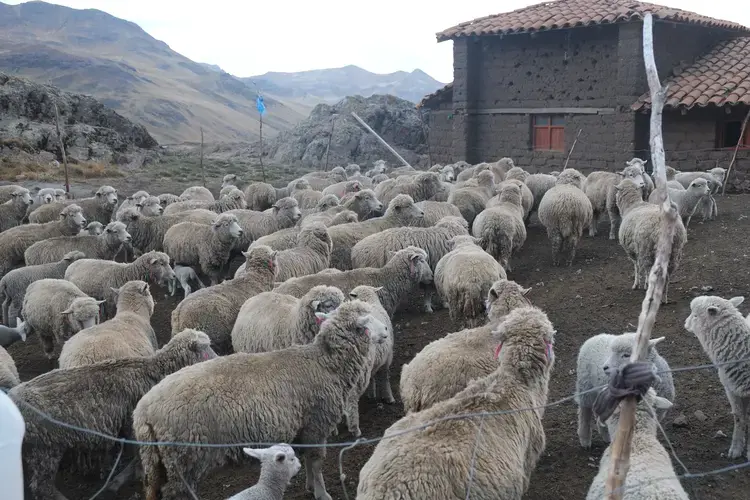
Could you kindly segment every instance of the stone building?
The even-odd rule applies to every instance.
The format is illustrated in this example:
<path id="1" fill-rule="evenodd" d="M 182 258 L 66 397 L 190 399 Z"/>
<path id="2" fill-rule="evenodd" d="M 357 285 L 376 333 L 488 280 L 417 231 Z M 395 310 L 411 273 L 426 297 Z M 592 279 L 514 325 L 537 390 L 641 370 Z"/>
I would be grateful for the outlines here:
<path id="1" fill-rule="evenodd" d="M 419 106 L 429 111 L 430 136 L 429 142 L 433 163 L 444 163 L 464 160 L 474 164 L 507 156 L 535 171 L 559 170 L 580 131 L 569 165 L 583 170 L 618 169 L 631 157 L 649 158 L 649 102 L 642 47 L 642 19 L 646 12 L 653 13 L 655 58 L 662 82 L 669 84 L 669 94 L 662 121 L 668 164 L 684 171 L 728 166 L 738 140 L 741 145 L 729 184 L 735 190 L 750 191 L 750 131 L 739 137 L 742 121 L 750 109 L 750 29 L 736 23 L 714 19 L 686 11 L 629 0 L 558 0 L 465 22 L 437 34 L 438 41 L 453 41 L 454 82 L 423 99 Z"/>

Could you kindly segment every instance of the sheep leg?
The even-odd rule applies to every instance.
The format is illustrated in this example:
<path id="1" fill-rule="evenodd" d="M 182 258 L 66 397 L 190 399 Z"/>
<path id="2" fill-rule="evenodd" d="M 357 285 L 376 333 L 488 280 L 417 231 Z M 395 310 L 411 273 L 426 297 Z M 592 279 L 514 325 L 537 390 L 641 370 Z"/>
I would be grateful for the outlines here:
<path id="1" fill-rule="evenodd" d="M 139 462 L 138 458 L 137 456 L 132 459 L 120 473 L 112 479 L 106 489 L 111 492 L 117 493 L 125 483 L 129 481 L 136 474 Z"/>
<path id="2" fill-rule="evenodd" d="M 620 222 L 620 214 L 613 211 L 609 211 L 610 223 L 610 227 L 609 240 L 613 240 L 617 239 L 619 226 Z"/>
<path id="3" fill-rule="evenodd" d="M 731 445 L 727 455 L 731 459 L 740 458 L 746 451 L 747 425 L 747 414 L 750 409 L 750 397 L 742 397 L 732 393 L 725 385 L 725 391 L 729 400 L 734 420 L 734 425 Z"/>
<path id="4" fill-rule="evenodd" d="M 432 306 L 432 298 L 434 294 L 435 290 L 433 286 L 429 285 L 424 286 L 420 285 L 424 292 L 424 301 L 423 306 L 425 312 L 431 314 L 434 312 Z"/>
<path id="5" fill-rule="evenodd" d="M 593 412 L 591 407 L 579 406 L 578 411 L 578 431 L 579 441 L 582 447 L 587 449 L 591 447 L 591 439 L 592 435 L 591 428 L 591 423 L 593 419 Z"/>
<path id="6" fill-rule="evenodd" d="M 561 250 L 562 244 L 562 237 L 559 233 L 555 233 L 557 234 L 550 235 L 550 239 L 552 247 L 552 260 L 553 266 L 559 266 L 559 255 Z"/>
<path id="7" fill-rule="evenodd" d="M 36 499 L 51 500 L 68 500 L 55 486 L 55 479 L 62 457 L 62 452 L 53 448 L 47 448 L 40 450 L 35 447 L 25 457 L 29 466 L 25 468 L 29 478 L 29 488 L 32 494 L 31 497 Z"/>
<path id="8" fill-rule="evenodd" d="M 54 338 L 48 334 L 39 332 L 39 338 L 42 345 L 43 351 L 45 355 L 49 360 L 53 360 L 55 358 L 54 353 L 55 347 Z"/>
<path id="9" fill-rule="evenodd" d="M 598 211 L 594 211 L 592 219 L 589 226 L 589 236 L 591 237 L 595 237 L 597 233 L 597 228 L 599 220 L 600 213 Z"/>
<path id="10" fill-rule="evenodd" d="M 14 328 L 18 325 L 16 319 L 22 317 L 22 310 L 21 306 L 16 304 L 15 302 L 11 301 L 9 306 L 8 313 L 8 318 L 7 322 L 10 327 Z"/>
<path id="11" fill-rule="evenodd" d="M 4 326 L 13 327 L 10 325 L 9 312 L 10 300 L 11 300 L 9 296 L 6 296 L 2 304 L 2 317 L 3 321 L 2 324 L 6 325 Z"/>
<path id="12" fill-rule="evenodd" d="M 389 404 L 396 403 L 392 393 L 390 379 L 390 362 L 379 369 L 375 377 L 374 377 L 377 383 L 377 394 L 380 395 L 380 399 Z"/>
<path id="13" fill-rule="evenodd" d="M 306 474 L 306 486 L 308 491 L 312 488 L 316 500 L 332 500 L 325 487 L 325 483 L 322 472 L 322 467 L 325 456 L 325 448 L 305 448 L 304 455 Z M 326 440 L 324 439 L 321 444 L 325 444 Z M 316 444 L 312 442 L 307 444 Z"/>
<path id="14" fill-rule="evenodd" d="M 572 266 L 573 261 L 574 261 L 577 248 L 577 244 L 578 242 L 577 238 L 573 237 L 568 237 L 567 240 L 567 252 L 568 258 L 567 263 L 568 267 Z"/>

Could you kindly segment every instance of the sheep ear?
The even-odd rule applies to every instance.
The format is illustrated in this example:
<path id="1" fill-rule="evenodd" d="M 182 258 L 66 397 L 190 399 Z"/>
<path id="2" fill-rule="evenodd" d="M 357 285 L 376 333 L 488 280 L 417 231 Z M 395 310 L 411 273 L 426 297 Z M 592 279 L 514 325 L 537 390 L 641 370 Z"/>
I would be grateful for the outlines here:
<path id="1" fill-rule="evenodd" d="M 729 300 L 730 303 L 736 307 L 737 307 L 744 302 L 744 297 L 742 296 L 738 296 L 730 299 Z"/>
<path id="2" fill-rule="evenodd" d="M 247 258 L 250 254 L 250 252 L 248 251 L 243 251 L 240 253 L 244 256 L 243 257 Z"/>
<path id="3" fill-rule="evenodd" d="M 67 315 L 72 313 L 73 312 L 71 308 L 69 308 L 61 312 L 61 315 Z"/>
<path id="4" fill-rule="evenodd" d="M 532 287 L 527 287 L 529 288 L 522 288 L 521 291 L 522 295 L 526 296 L 532 289 Z"/>
<path id="5" fill-rule="evenodd" d="M 718 308 L 714 306 L 711 306 L 707 308 L 707 311 L 710 316 L 714 316 L 717 315 L 718 311 Z"/>
<path id="6" fill-rule="evenodd" d="M 322 321 L 321 322 L 329 318 L 330 314 L 331 313 L 315 312 L 315 317 Z"/>
<path id="7" fill-rule="evenodd" d="M 145 294 L 148 293 L 149 287 L 148 283 L 144 283 L 144 284 L 141 289 L 141 293 Z"/>
<path id="8" fill-rule="evenodd" d="M 286 454 L 282 452 L 277 452 L 274 458 L 275 462 L 280 463 L 284 463 L 286 459 Z"/>
<path id="9" fill-rule="evenodd" d="M 318 306 L 320 305 L 320 301 L 318 300 L 313 300 L 310 304 L 313 309 L 313 310 L 317 310 Z"/>
<path id="10" fill-rule="evenodd" d="M 395 251 L 388 251 L 388 258 L 389 260 L 393 258 L 396 253 Z"/>
<path id="11" fill-rule="evenodd" d="M 100 305 L 106 302 L 106 300 L 98 300 L 100 301 L 95 301 L 97 305 Z"/>
<path id="12" fill-rule="evenodd" d="M 149 264 L 153 265 L 153 264 L 157 263 L 157 258 L 152 258 L 149 260 Z"/>
<path id="13" fill-rule="evenodd" d="M 493 299 L 497 299 L 499 295 L 498 295 L 497 291 L 493 288 L 492 288 L 489 290 L 489 294 Z"/>
<path id="14" fill-rule="evenodd" d="M 116 297 L 119 293 L 119 289 L 111 287 L 110 288 L 111 291 Z"/>
<path id="15" fill-rule="evenodd" d="M 674 404 L 665 398 L 657 396 L 655 396 L 653 404 L 654 409 L 665 410 L 670 409 L 673 405 Z"/>
<path id="16" fill-rule="evenodd" d="M 263 454 L 264 449 L 243 448 L 243 452 L 247 455 L 255 458 L 260 460 Z"/>
<path id="17" fill-rule="evenodd" d="M 664 338 L 663 336 L 658 338 L 652 339 L 649 340 L 649 347 L 653 347 L 665 340 L 665 336 Z"/>
<path id="18" fill-rule="evenodd" d="M 374 292 L 376 292 L 376 293 L 380 291 L 385 287 L 381 286 L 376 288 L 375 287 Z"/>

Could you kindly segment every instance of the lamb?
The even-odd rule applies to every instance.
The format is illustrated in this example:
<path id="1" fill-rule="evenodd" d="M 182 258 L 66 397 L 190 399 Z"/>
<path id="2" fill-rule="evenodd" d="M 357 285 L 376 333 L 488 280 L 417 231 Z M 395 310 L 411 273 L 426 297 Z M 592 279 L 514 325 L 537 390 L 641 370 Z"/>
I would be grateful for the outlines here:
<path id="1" fill-rule="evenodd" d="M 443 256 L 438 263 L 434 275 L 434 280 L 439 296 L 448 307 L 451 320 L 465 324 L 471 327 L 478 326 L 483 320 L 485 309 L 485 299 L 493 283 L 501 279 L 508 279 L 505 271 L 499 263 L 479 246 L 476 239 L 470 236 L 456 236 L 449 241 L 453 249 Z"/>
<path id="2" fill-rule="evenodd" d="M 20 189 L 26 189 L 22 186 L 16 185 L 6 185 L 4 186 L 0 186 L 0 204 L 4 204 L 12 199 L 12 194 L 15 190 Z"/>
<path id="3" fill-rule="evenodd" d="M 489 322 L 485 325 L 452 333 L 425 346 L 409 363 L 402 366 L 400 385 L 400 392 L 405 412 L 414 412 L 423 410 L 438 402 L 451 398 L 465 388 L 471 380 L 482 378 L 492 373 L 498 367 L 494 356 L 495 344 L 490 333 L 508 313 L 519 307 L 532 306 L 526 296 L 532 288 L 523 288 L 514 281 L 500 280 L 493 284 L 488 293 L 486 304 Z"/>
<path id="4" fill-rule="evenodd" d="M 184 190 L 179 197 L 180 201 L 190 201 L 188 200 L 211 202 L 215 201 L 213 194 L 206 188 L 202 186 L 193 186 Z"/>
<path id="5" fill-rule="evenodd" d="M 574 169 L 567 168 L 558 176 L 556 186 L 547 192 L 540 203 L 538 214 L 540 221 L 545 227 L 552 246 L 552 259 L 555 266 L 560 265 L 561 254 L 565 256 L 565 265 L 571 266 L 575 257 L 576 249 L 586 227 L 590 227 L 593 217 L 593 210 L 591 202 L 584 192 L 580 189 L 584 179 L 581 173 Z"/>
<path id="6" fill-rule="evenodd" d="M 3 346 L 0 346 L 0 392 L 4 392 L 17 385 L 20 384 L 20 378 L 15 363 L 13 359 Z"/>
<path id="7" fill-rule="evenodd" d="M 594 212 L 589 230 L 589 236 L 596 237 L 599 220 L 606 211 L 609 217 L 610 223 L 609 239 L 615 239 L 621 222 L 621 215 L 616 203 L 615 186 L 624 178 L 630 178 L 638 187 L 645 188 L 645 177 L 639 165 L 628 166 L 621 172 L 596 171 L 588 175 L 582 189 L 590 201 Z"/>
<path id="8" fill-rule="evenodd" d="M 522 196 L 520 187 L 511 181 L 503 181 L 497 204 L 484 210 L 475 218 L 472 229 L 473 235 L 480 240 L 480 246 L 497 260 L 504 269 L 511 271 L 510 258 L 513 253 L 519 252 L 525 242 L 527 234 L 524 222 L 524 211 L 522 205 Z"/>
<path id="9" fill-rule="evenodd" d="M 271 185 L 263 182 L 251 182 L 245 189 L 244 193 L 247 204 L 247 208 L 254 211 L 262 211 L 273 206 L 277 199 L 276 189 Z"/>
<path id="10" fill-rule="evenodd" d="M 151 217 L 145 216 L 135 208 L 131 207 L 120 214 L 120 221 L 126 224 L 126 228 L 131 237 L 131 245 L 142 252 L 162 251 L 164 238 L 168 230 L 173 226 L 182 222 L 190 222 L 211 225 L 219 217 L 216 213 L 203 209 L 190 210 L 173 215 L 167 215 Z"/>
<path id="11" fill-rule="evenodd" d="M 416 203 L 414 205 L 424 212 L 423 222 L 422 223 L 423 227 L 428 227 L 436 225 L 443 217 L 452 216 L 462 217 L 460 210 L 453 204 L 447 202 L 427 200 Z"/>
<path id="12" fill-rule="evenodd" d="M 2 315 L 4 322 L 7 326 L 12 326 L 12 319 L 21 316 L 23 302 L 28 286 L 32 283 L 41 279 L 63 279 L 66 270 L 71 263 L 86 256 L 80 251 L 72 251 L 64 255 L 59 261 L 46 264 L 28 266 L 12 270 L 0 280 L 0 302 L 2 302 Z"/>
<path id="13" fill-rule="evenodd" d="M 33 223 L 15 227 L 0 233 L 0 277 L 4 276 L 9 270 L 24 264 L 24 252 L 34 243 L 50 238 L 61 236 L 72 236 L 78 234 L 82 227 L 86 225 L 86 220 L 83 215 L 82 210 L 78 205 L 73 204 L 65 207 L 59 213 L 59 220 L 42 224 Z"/>
<path id="14" fill-rule="evenodd" d="M 31 266 L 56 262 L 60 261 L 66 254 L 76 251 L 83 253 L 87 258 L 109 260 L 113 259 L 123 245 L 131 242 L 131 235 L 127 232 L 125 224 L 121 222 L 111 222 L 105 228 L 103 233 L 99 236 L 81 235 L 54 237 L 34 243 L 24 252 L 24 258 L 26 265 Z"/>
<path id="15" fill-rule="evenodd" d="M 62 345 L 64 341 L 81 330 L 95 325 L 99 319 L 99 306 L 104 301 L 99 301 L 87 295 L 71 282 L 61 279 L 49 279 L 45 278 L 31 283 L 27 288 L 23 303 L 23 316 L 26 322 L 26 330 L 28 335 L 38 332 L 45 356 L 49 359 L 55 359 L 55 344 Z"/>
<path id="16" fill-rule="evenodd" d="M 22 188 L 17 188 L 10 193 L 11 199 L 7 202 L 0 205 L 0 233 L 8 229 L 20 225 L 26 216 L 28 207 L 33 206 L 33 200 L 28 189 Z"/>
<path id="17" fill-rule="evenodd" d="M 635 424 L 631 440 L 628 472 L 623 485 L 622 500 L 690 500 L 676 476 L 669 455 L 657 437 L 658 427 L 653 411 L 666 410 L 672 407 L 672 403 L 666 398 L 657 396 L 654 389 L 650 389 L 636 407 Z M 612 451 L 611 446 L 604 451 L 600 463 L 599 471 L 589 489 L 585 500 L 599 500 L 606 497 L 606 484 L 610 472 Z M 616 432 L 619 426 L 620 408 L 616 408 L 615 413 L 606 421 L 610 432 Z"/>
<path id="18" fill-rule="evenodd" d="M 243 253 L 246 260 L 246 273 L 238 277 L 220 284 L 195 291 L 178 304 L 171 314 L 171 323 L 173 335 L 187 328 L 199 329 L 208 333 L 215 350 L 221 354 L 231 353 L 231 332 L 239 311 L 246 300 L 255 295 L 272 290 L 278 267 L 277 253 L 266 246 L 257 246 Z"/>
<path id="19" fill-rule="evenodd" d="M 389 204 L 384 216 L 356 223 L 343 224 L 329 228 L 329 233 L 333 243 L 330 266 L 342 270 L 352 269 L 351 256 L 351 250 L 359 241 L 372 234 L 395 227 L 420 225 L 424 215 L 422 211 L 416 207 L 412 198 L 404 193 L 395 197 Z"/>
<path id="20" fill-rule="evenodd" d="M 273 205 L 271 214 L 247 210 L 233 210 L 225 213 L 231 214 L 236 216 L 243 233 L 235 244 L 235 248 L 244 250 L 248 248 L 252 241 L 261 237 L 289 227 L 293 227 L 301 216 L 301 212 L 295 199 L 287 197 L 279 200 Z"/>
<path id="21" fill-rule="evenodd" d="M 222 277 L 224 268 L 229 260 L 231 250 L 243 233 L 236 216 L 229 213 L 225 213 L 218 216 L 211 226 L 192 222 L 182 222 L 173 226 L 166 232 L 163 244 L 165 253 L 171 257 L 175 263 L 187 266 L 200 266 L 202 272 L 210 278 L 211 286 L 219 283 Z"/>
<path id="22" fill-rule="evenodd" d="M 235 352 L 259 353 L 283 349 L 296 344 L 309 344 L 318 333 L 321 322 L 315 314 L 320 313 L 328 313 L 339 307 L 344 301 L 344 295 L 338 288 L 322 285 L 311 288 L 301 299 L 275 292 L 264 292 L 248 299 L 242 306 L 235 322 L 231 335 L 232 345 Z"/>
<path id="23" fill-rule="evenodd" d="M 178 196 L 174 194 L 170 193 L 163 193 L 158 196 L 161 205 L 164 209 L 171 204 L 180 201 Z"/>
<path id="24" fill-rule="evenodd" d="M 628 363 L 636 337 L 635 333 L 625 333 L 621 335 L 614 335 L 602 333 L 586 340 L 580 348 L 577 360 L 577 376 L 575 400 L 578 406 L 578 434 L 580 443 L 583 448 L 590 448 L 592 436 L 591 426 L 595 421 L 592 409 L 600 388 L 607 385 L 610 379 L 610 374 L 624 364 Z M 674 401 L 675 387 L 668 363 L 656 350 L 656 345 L 663 341 L 664 337 L 650 339 L 645 361 L 652 363 L 659 374 L 659 381 L 653 386 L 657 393 Z M 597 425 L 598 430 L 603 439 L 609 442 L 610 438 L 605 425 Z M 661 414 L 660 421 L 664 418 L 665 414 Z"/>
<path id="25" fill-rule="evenodd" d="M 329 186 L 322 190 L 322 195 L 334 194 L 340 198 L 343 198 L 346 194 L 351 193 L 355 193 L 363 189 L 362 183 L 357 180 L 349 180 L 341 182 Z"/>
<path id="26" fill-rule="evenodd" d="M 379 293 L 380 302 L 391 318 L 401 302 L 415 293 L 421 285 L 430 285 L 433 281 L 433 274 L 427 261 L 427 253 L 422 249 L 410 246 L 395 253 L 383 268 L 363 268 L 337 273 L 323 271 L 313 275 L 288 280 L 274 289 L 278 293 L 301 297 L 313 287 L 319 285 L 336 286 L 346 295 L 358 285 L 366 285 L 383 288 Z"/>
<path id="27" fill-rule="evenodd" d="M 388 404 L 394 404 L 395 400 L 392 394 L 390 379 L 390 368 L 393 358 L 393 330 L 390 318 L 387 312 L 383 307 L 378 297 L 378 292 L 382 289 L 364 285 L 354 288 L 349 294 L 350 299 L 365 302 L 372 307 L 374 317 L 382 323 L 389 334 L 384 342 L 371 346 L 368 355 L 368 363 L 367 368 L 349 394 L 344 415 L 346 419 L 349 432 L 356 437 L 362 436 L 359 426 L 359 401 L 368 387 L 371 399 L 378 398 Z"/>
<path id="28" fill-rule="evenodd" d="M 103 310 L 105 319 L 111 318 L 114 314 L 115 308 L 115 299 L 111 289 L 117 289 L 129 281 L 141 279 L 151 283 L 158 284 L 174 278 L 174 273 L 169 264 L 169 256 L 161 252 L 146 252 L 131 263 L 122 263 L 92 259 L 81 259 L 71 264 L 66 271 L 64 278 L 79 287 L 81 291 L 100 300 L 105 300 Z"/>
<path id="29" fill-rule="evenodd" d="M 297 473 L 301 467 L 301 463 L 295 454 L 291 446 L 282 443 L 263 449 L 243 448 L 243 452 L 247 455 L 257 458 L 261 463 L 260 477 L 257 484 L 234 495 L 226 500 L 282 500 L 285 491 L 291 480 Z"/>
<path id="30" fill-rule="evenodd" d="M 89 365 L 106 360 L 153 355 L 158 347 L 156 335 L 149 322 L 154 310 L 154 302 L 147 283 L 138 279 L 127 283 L 115 291 L 117 299 L 117 311 L 114 318 L 82 330 L 74 335 L 63 345 L 59 358 L 59 367 L 63 369 Z"/>
<path id="31" fill-rule="evenodd" d="M 342 416 L 345 402 L 342 396 L 348 393 L 366 368 L 368 350 L 388 337 L 383 324 L 374 317 L 370 306 L 360 301 L 351 301 L 343 304 L 330 315 L 317 314 L 323 321 L 319 333 L 311 344 L 292 346 L 282 350 L 256 354 L 238 353 L 211 360 L 193 368 L 188 367 L 160 382 L 139 401 L 133 414 L 134 430 L 138 440 L 153 442 L 172 440 L 197 443 L 240 442 L 290 442 L 294 440 L 303 444 L 323 444 Z M 194 489 L 204 476 L 230 459 L 239 457 L 239 450 L 227 448 L 185 447 L 156 447 L 147 445 L 139 448 L 147 500 L 157 499 L 160 491 L 164 500 L 186 497 L 187 488 Z M 322 471 L 325 448 L 304 448 L 308 484 L 313 485 L 316 499 L 332 500 L 325 488 Z M 198 432 L 188 422 L 196 422 L 202 431 Z M 223 380 L 233 380 L 231 385 L 224 384 Z"/>
<path id="32" fill-rule="evenodd" d="M 117 192 L 113 187 L 105 185 L 99 188 L 93 197 L 76 200 L 70 200 L 60 203 L 59 202 L 43 205 L 34 210 L 29 216 L 30 223 L 47 223 L 57 220 L 64 207 L 74 204 L 81 208 L 85 219 L 89 221 L 98 221 L 105 225 L 111 222 L 117 206 L 118 199 Z"/>
<path id="33" fill-rule="evenodd" d="M 27 333 L 26 325 L 21 318 L 16 317 L 16 326 L 12 328 L 4 325 L 0 325 L 0 347 L 8 347 L 19 340 L 26 341 Z"/>
<path id="34" fill-rule="evenodd" d="M 644 289 L 647 288 L 648 276 L 656 257 L 656 250 L 661 232 L 662 222 L 661 210 L 660 206 L 646 202 L 641 199 L 642 192 L 638 186 L 629 179 L 623 179 L 616 187 L 616 201 L 623 218 L 619 230 L 619 242 L 627 255 L 634 265 L 634 277 L 633 290 L 638 289 L 642 284 Z M 677 219 L 667 271 L 667 278 L 661 303 L 667 303 L 669 278 L 677 269 L 681 260 L 683 248 L 687 240 L 687 233 L 681 219 Z"/>
<path id="35" fill-rule="evenodd" d="M 332 244 L 330 236 L 325 226 L 319 222 L 304 226 L 299 232 L 296 239 L 298 245 L 290 249 L 280 251 L 277 255 L 279 268 L 276 278 L 277 282 L 283 282 L 291 278 L 314 274 L 329 267 Z M 234 276 L 237 277 L 245 272 L 244 263 L 237 270 Z"/>
<path id="36" fill-rule="evenodd" d="M 695 335 L 713 364 L 718 365 L 719 379 L 724 387 L 734 416 L 734 427 L 731 445 L 727 455 L 731 460 L 745 455 L 750 457 L 750 444 L 748 440 L 748 426 L 750 422 L 750 363 L 728 363 L 750 358 L 750 326 L 737 308 L 745 299 L 740 296 L 727 300 L 717 296 L 700 296 L 693 299 L 690 304 L 691 312 L 685 322 L 685 329 Z"/>
<path id="37" fill-rule="evenodd" d="M 111 360 L 71 369 L 59 369 L 48 372 L 13 388 L 8 395 L 16 404 L 26 423 L 23 458 L 25 463 L 32 499 L 62 499 L 66 498 L 55 488 L 54 481 L 63 456 L 72 452 L 106 454 L 116 445 L 112 440 L 101 438 L 102 434 L 111 436 L 132 435 L 132 413 L 137 401 L 164 377 L 187 366 L 217 356 L 211 350 L 206 335 L 201 332 L 187 331 L 174 338 L 153 356 Z M 50 425 L 47 420 L 31 409 L 33 407 L 58 420 L 94 431 L 100 434 L 73 432 L 60 426 Z M 118 477 L 114 481 L 121 484 L 125 480 Z"/>
<path id="38" fill-rule="evenodd" d="M 175 278 L 168 281 L 167 283 L 169 295 L 174 297 L 178 284 L 183 289 L 185 298 L 192 292 L 192 289 L 188 283 L 192 280 L 198 283 L 200 289 L 205 288 L 205 284 L 201 281 L 192 267 L 179 265 L 175 265 L 174 270 Z"/>
<path id="39" fill-rule="evenodd" d="M 668 189 L 670 200 L 676 204 L 680 216 L 686 228 L 688 227 L 693 214 L 694 214 L 698 205 L 705 197 L 710 196 L 710 190 L 707 179 L 698 177 L 689 184 L 688 189 Z M 651 203 L 658 203 L 658 192 L 654 190 L 648 200 Z"/>
<path id="40" fill-rule="evenodd" d="M 528 175 L 524 182 L 532 195 L 533 203 L 530 214 L 537 212 L 539 204 L 545 193 L 555 186 L 557 178 L 556 176 L 549 174 L 537 173 Z"/>
<path id="41" fill-rule="evenodd" d="M 547 402 L 549 381 L 554 361 L 554 328 L 542 311 L 533 307 L 522 307 L 511 312 L 493 333 L 499 344 L 496 350 L 498 359 L 496 370 L 486 377 L 472 382 L 454 397 L 419 412 L 408 414 L 386 430 L 385 437 L 401 434 L 397 439 L 386 439 L 379 441 L 371 457 L 360 471 L 357 500 L 380 500 L 386 498 L 412 499 L 441 499 L 470 497 L 476 500 L 520 500 L 528 488 L 530 476 L 545 447 L 545 432 L 542 423 L 543 411 L 517 411 L 527 408 L 542 408 Z M 490 413 L 481 420 L 446 418 L 464 414 L 472 415 L 477 413 Z M 430 429 L 400 434 L 405 430 L 428 424 Z M 467 476 L 470 470 L 473 478 L 467 492 Z M 477 427 L 481 428 L 481 439 L 477 439 Z"/>
<path id="42" fill-rule="evenodd" d="M 449 195 L 448 202 L 456 205 L 462 215 L 467 221 L 470 227 L 478 214 L 485 209 L 487 203 L 494 194 L 495 186 L 494 175 L 488 171 L 482 171 L 476 178 L 476 186 L 469 185 L 464 187 L 454 189 Z"/>
<path id="43" fill-rule="evenodd" d="M 378 199 L 387 204 L 399 194 L 405 194 L 411 196 L 415 202 L 424 201 L 432 198 L 441 189 L 441 182 L 438 174 L 431 172 L 420 172 L 411 179 L 402 181 L 396 180 L 380 183 L 375 189 L 375 193 Z"/>
<path id="44" fill-rule="evenodd" d="M 115 220 L 120 220 L 119 217 L 121 213 L 125 210 L 130 207 L 134 207 L 141 203 L 149 197 L 149 193 L 143 190 L 140 190 L 127 197 L 117 209 L 115 213 Z"/>

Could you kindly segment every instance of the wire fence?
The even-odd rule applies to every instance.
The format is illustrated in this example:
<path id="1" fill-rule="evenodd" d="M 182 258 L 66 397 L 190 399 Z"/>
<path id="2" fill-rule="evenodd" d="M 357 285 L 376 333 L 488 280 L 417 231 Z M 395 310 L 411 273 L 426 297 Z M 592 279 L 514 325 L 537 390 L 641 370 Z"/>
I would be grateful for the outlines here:
<path id="1" fill-rule="evenodd" d="M 490 412 L 469 413 L 449 415 L 387 435 L 370 438 L 360 438 L 354 441 L 312 444 L 293 444 L 293 448 L 340 448 L 338 459 L 339 478 L 345 498 L 349 500 L 344 473 L 344 454 L 358 446 L 377 444 L 381 441 L 389 440 L 420 431 L 443 422 L 459 420 L 480 419 L 471 456 L 471 464 L 467 473 L 466 499 L 470 500 L 475 473 L 476 458 L 486 418 L 514 414 L 529 411 L 536 411 L 556 407 L 571 401 L 579 396 L 603 390 L 607 385 L 601 385 L 588 390 L 572 394 L 543 405 Z M 13 400 L 20 408 L 24 408 L 35 414 L 48 423 L 74 431 L 92 435 L 120 445 L 120 449 L 113 466 L 104 484 L 89 500 L 95 500 L 106 490 L 112 481 L 126 445 L 142 446 L 208 448 L 269 447 L 279 443 L 275 442 L 208 443 L 161 441 L 142 441 L 114 436 L 102 432 L 61 421 L 42 410 L 22 400 Z M 697 473 L 690 472 L 678 455 L 664 428 L 656 418 L 658 428 L 668 446 L 671 455 L 684 473 L 665 477 L 653 478 L 623 487 L 624 491 L 635 490 L 647 484 L 663 481 L 685 480 L 698 479 L 750 468 L 750 461 L 725 467 Z M 685 366 L 656 372 L 657 375 L 712 369 L 746 363 L 750 364 L 750 357 L 724 362 Z M 192 489 L 183 476 L 179 477 L 194 499 L 199 500 L 197 493 Z M 7 392 L 6 387 L 0 389 Z"/>

